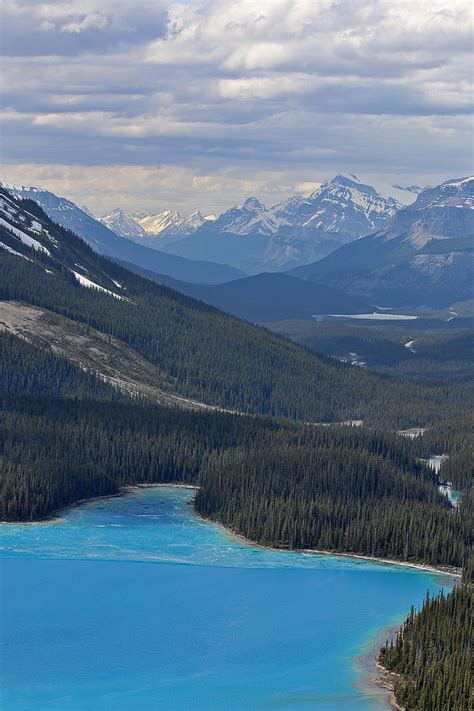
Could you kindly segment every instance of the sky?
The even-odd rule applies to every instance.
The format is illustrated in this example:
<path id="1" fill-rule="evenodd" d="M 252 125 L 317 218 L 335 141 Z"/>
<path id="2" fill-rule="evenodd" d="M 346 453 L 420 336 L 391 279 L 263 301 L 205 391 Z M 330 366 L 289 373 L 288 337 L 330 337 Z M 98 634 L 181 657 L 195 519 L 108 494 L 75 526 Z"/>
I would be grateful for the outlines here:
<path id="1" fill-rule="evenodd" d="M 190 0 L 179 2 L 164 0 L 2 0 L 2 85 L 1 180 L 45 187 L 101 214 L 115 207 L 152 212 L 173 208 L 187 215 L 195 210 L 218 213 L 254 194 L 271 206 L 294 192 L 308 192 L 338 172 L 355 173 L 363 178 L 425 185 L 473 173 L 473 11 L 470 0 Z"/>

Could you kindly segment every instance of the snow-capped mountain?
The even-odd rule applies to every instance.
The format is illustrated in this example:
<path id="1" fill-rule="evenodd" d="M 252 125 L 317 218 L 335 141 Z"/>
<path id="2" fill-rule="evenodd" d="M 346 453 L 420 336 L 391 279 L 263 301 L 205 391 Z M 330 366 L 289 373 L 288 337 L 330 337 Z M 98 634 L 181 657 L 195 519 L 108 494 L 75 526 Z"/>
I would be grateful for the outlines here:
<path id="1" fill-rule="evenodd" d="M 215 231 L 222 232 L 226 232 L 243 236 L 254 233 L 267 235 L 271 235 L 277 231 L 279 225 L 274 219 L 270 211 L 266 208 L 262 201 L 255 197 L 249 197 L 242 206 L 235 206 L 226 211 L 215 220 L 212 226 Z"/>
<path id="2" fill-rule="evenodd" d="M 382 187 L 378 190 L 353 175 L 349 176 L 340 174 L 326 182 L 308 197 L 294 195 L 283 202 L 267 209 L 261 200 L 255 197 L 249 197 L 241 207 L 235 206 L 223 213 L 214 223 L 214 228 L 219 231 L 243 235 L 254 233 L 273 235 L 287 226 L 333 233 L 366 234 L 386 223 L 401 207 L 414 201 L 417 195 L 415 185 L 408 188 L 397 186 Z"/>
<path id="3" fill-rule="evenodd" d="M 224 236 L 233 259 L 232 263 L 252 272 L 265 269 L 280 270 L 319 259 L 346 243 L 382 228 L 403 205 L 411 204 L 416 198 L 416 186 L 405 187 L 379 184 L 376 188 L 353 175 L 348 176 L 340 174 L 322 185 L 309 196 L 295 195 L 280 203 L 268 208 L 256 197 L 249 197 L 242 206 L 234 206 L 222 214 L 211 224 L 204 224 L 195 233 L 192 241 L 176 241 L 166 247 L 167 251 L 189 257 L 198 255 L 202 258 L 212 259 L 221 254 Z M 232 237 L 244 238 L 240 246 Z"/>
<path id="4" fill-rule="evenodd" d="M 178 211 L 168 210 L 155 214 L 141 212 L 127 213 L 119 207 L 99 219 L 101 223 L 116 234 L 141 245 L 190 259 L 196 259 L 231 265 L 252 273 L 263 271 L 281 271 L 321 259 L 342 245 L 383 228 L 400 209 L 416 200 L 419 187 L 412 185 L 406 186 L 378 183 L 374 185 L 354 175 L 339 174 L 324 183 L 309 196 L 297 194 L 271 207 L 266 207 L 258 197 L 249 197 L 241 206 L 234 206 L 217 217 L 211 215 L 204 217 L 199 211 L 185 218 Z M 78 229 L 71 223 L 70 202 L 64 200 L 60 206 L 55 203 L 54 210 L 71 229 Z M 34 194 L 35 188 L 22 188 L 22 196 L 37 199 Z M 46 212 L 51 208 L 45 203 Z"/>
<path id="5" fill-rule="evenodd" d="M 345 245 L 322 260 L 291 270 L 294 275 L 354 293 L 383 305 L 427 304 L 441 306 L 472 297 L 474 278 L 473 258 L 474 254 L 474 176 L 447 181 L 437 186 L 427 188 L 418 193 L 415 202 L 398 211 L 383 229 L 361 239 Z"/>
<path id="6" fill-rule="evenodd" d="M 146 214 L 140 217 L 132 216 L 140 227 L 149 235 L 158 235 L 164 232 L 172 233 L 179 232 L 183 221 L 183 219 L 177 211 L 167 210 L 157 214 Z"/>
<path id="7" fill-rule="evenodd" d="M 217 218 L 213 215 L 203 216 L 198 210 L 187 217 L 182 217 L 179 212 L 168 210 L 161 213 L 151 215 L 143 212 L 136 213 L 132 213 L 131 216 L 136 222 L 148 235 L 157 236 L 172 235 L 187 236 L 198 230 L 204 224 L 208 221 L 212 221 Z"/>
<path id="8" fill-rule="evenodd" d="M 153 215 L 143 211 L 127 213 L 119 208 L 100 219 L 111 229 L 122 236 L 155 249 L 160 249 L 166 244 L 194 234 L 202 225 L 215 219 L 215 215 L 203 216 L 198 210 L 187 217 L 182 217 L 178 211 L 168 210 Z"/>
<path id="9" fill-rule="evenodd" d="M 404 235 L 403 239 L 405 244 L 409 243 L 416 251 L 432 240 L 460 237 L 471 237 L 474 233 L 474 176 L 464 178 L 449 180 L 437 186 L 431 186 L 426 188 L 419 193 L 415 202 L 397 213 L 382 233 L 386 242 L 393 243 L 394 239 L 400 240 L 400 235 Z"/>
<path id="10" fill-rule="evenodd" d="M 261 201 L 254 197 L 248 198 L 242 207 L 233 207 L 218 218 L 213 226 L 220 231 L 244 235 L 255 233 L 273 235 L 285 228 L 298 228 L 316 235 L 327 233 L 347 234 L 351 239 L 378 229 L 390 219 L 401 206 L 415 200 L 416 194 L 398 187 L 391 186 L 391 194 L 386 190 L 378 192 L 374 187 L 363 182 L 354 175 L 348 176 L 339 174 L 331 180 L 326 182 L 308 197 L 295 195 L 283 202 L 267 209 Z M 404 200 L 399 200 L 403 193 Z"/>
<path id="11" fill-rule="evenodd" d="M 116 208 L 100 217 L 99 221 L 118 235 L 132 239 L 139 239 L 147 236 L 145 232 L 136 221 L 131 218 L 127 213 L 120 208 Z"/>

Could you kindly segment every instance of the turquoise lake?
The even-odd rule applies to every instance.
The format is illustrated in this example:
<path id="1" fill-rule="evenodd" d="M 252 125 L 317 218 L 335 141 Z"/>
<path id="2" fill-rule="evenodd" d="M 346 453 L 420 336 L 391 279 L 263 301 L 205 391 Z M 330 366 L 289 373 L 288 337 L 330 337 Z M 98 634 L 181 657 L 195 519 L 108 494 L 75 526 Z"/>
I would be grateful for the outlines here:
<path id="1" fill-rule="evenodd" d="M 358 660 L 386 626 L 402 620 L 412 604 L 420 605 L 426 593 L 440 590 L 440 577 L 428 573 L 353 559 L 263 549 L 246 544 L 219 527 L 195 517 L 191 505 L 194 491 L 174 488 L 136 489 L 126 496 L 95 501 L 70 509 L 56 520 L 35 525 L 1 524 L 1 708 L 10 711 L 132 711 L 173 710 L 292 711 L 297 709 L 375 711 L 387 708 L 385 698 L 374 688 L 360 683 L 364 674 Z"/>

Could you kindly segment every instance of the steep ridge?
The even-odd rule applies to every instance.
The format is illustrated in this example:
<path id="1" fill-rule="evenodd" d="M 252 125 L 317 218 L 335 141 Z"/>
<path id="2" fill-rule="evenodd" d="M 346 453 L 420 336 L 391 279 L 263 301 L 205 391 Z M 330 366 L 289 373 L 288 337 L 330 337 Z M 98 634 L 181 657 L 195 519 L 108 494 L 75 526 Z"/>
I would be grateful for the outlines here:
<path id="1" fill-rule="evenodd" d="M 98 375 L 102 381 L 132 398 L 142 397 L 155 403 L 169 407 L 178 406 L 193 410 L 225 410 L 170 393 L 172 383 L 165 373 L 141 356 L 122 341 L 105 334 L 89 326 L 67 318 L 51 311 L 12 301 L 0 301 L 0 332 L 9 333 L 36 347 L 66 359 L 83 371 Z"/>
<path id="2" fill-rule="evenodd" d="M 435 389 L 425 389 L 393 383 L 315 355 L 264 329 L 247 324 L 166 287 L 142 278 L 99 255 L 74 234 L 53 223 L 33 201 L 19 201 L 2 192 L 0 233 L 0 300 L 21 302 L 63 316 L 122 342 L 160 371 L 160 379 L 156 385 L 167 393 L 215 406 L 256 414 L 277 415 L 316 422 L 340 421 L 358 419 L 394 427 L 421 425 L 437 419 L 451 406 L 459 407 L 470 398 L 466 392 L 453 390 L 451 394 Z"/>
<path id="3" fill-rule="evenodd" d="M 449 181 L 421 192 L 414 203 L 399 211 L 384 229 L 344 246 L 321 261 L 291 270 L 292 275 L 345 290 L 384 305 L 430 305 L 440 307 L 471 298 L 473 293 L 474 217 L 474 177 Z"/>
<path id="4" fill-rule="evenodd" d="M 93 249 L 106 256 L 134 263 L 161 274 L 165 274 L 181 280 L 208 283 L 218 283 L 243 276 L 240 270 L 221 264 L 192 261 L 143 246 L 116 234 L 103 224 L 79 208 L 71 201 L 57 196 L 51 192 L 34 187 L 8 185 L 3 183 L 5 188 L 18 197 L 31 199 L 38 203 L 51 219 L 83 238 Z"/>

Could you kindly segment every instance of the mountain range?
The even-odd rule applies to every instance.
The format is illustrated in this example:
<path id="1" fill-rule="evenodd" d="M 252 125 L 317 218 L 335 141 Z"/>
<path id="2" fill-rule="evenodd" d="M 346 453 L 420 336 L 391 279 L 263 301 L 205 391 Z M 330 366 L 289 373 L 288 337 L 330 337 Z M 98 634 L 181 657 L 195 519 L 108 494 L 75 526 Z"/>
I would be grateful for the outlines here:
<path id="1" fill-rule="evenodd" d="M 397 212 L 384 228 L 342 247 L 322 260 L 292 270 L 291 275 L 359 295 L 379 305 L 394 306 L 413 306 L 424 305 L 444 307 L 473 297 L 474 273 L 474 176 L 447 181 L 437 186 L 428 188 L 419 193 L 414 203 Z"/>
<path id="2" fill-rule="evenodd" d="M 419 188 L 415 186 L 404 187 L 391 185 L 374 187 L 355 176 L 338 174 L 307 197 L 295 194 L 283 202 L 268 208 L 256 197 L 249 197 L 242 206 L 234 206 L 217 217 L 213 215 L 203 218 L 199 211 L 184 219 L 177 212 L 167 211 L 154 215 L 135 213 L 128 215 L 118 207 L 99 219 L 116 233 L 170 253 L 193 259 L 200 259 L 230 264 L 251 273 L 268 270 L 280 271 L 321 258 L 343 244 L 381 228 L 404 206 L 415 200 Z"/>
<path id="3" fill-rule="evenodd" d="M 262 323 L 291 319 L 310 319 L 313 315 L 366 313 L 374 310 L 376 305 L 387 307 L 419 307 L 444 308 L 473 297 L 474 177 L 448 181 L 421 191 L 413 189 L 414 201 L 404 207 L 399 207 L 381 229 L 343 245 L 324 258 L 290 270 L 286 274 L 265 272 L 214 286 L 173 283 L 172 287 L 245 319 Z M 248 237 L 234 235 L 232 244 L 245 243 Z M 300 281 L 305 280 L 321 288 L 315 290 L 305 288 Z M 221 250 L 229 249 L 229 242 L 225 238 L 220 245 Z M 198 232 L 189 241 L 198 237 Z"/>
<path id="4" fill-rule="evenodd" d="M 421 191 L 415 186 L 390 188 L 397 196 L 381 197 L 381 193 L 359 181 L 339 175 L 308 198 L 292 198 L 271 213 L 255 198 L 249 198 L 242 208 L 233 208 L 187 237 L 181 237 L 157 250 L 146 245 L 143 241 L 155 239 L 122 210 L 113 211 L 99 221 L 70 201 L 35 187 L 8 186 L 15 196 L 33 198 L 51 218 L 83 238 L 97 251 L 159 282 L 246 319 L 257 322 L 295 318 L 310 319 L 314 314 L 353 313 L 378 305 L 391 307 L 426 306 L 443 308 L 472 297 L 474 278 L 472 265 L 474 225 L 474 177 L 451 180 Z M 288 225 L 290 212 L 294 223 L 330 228 L 334 246 L 334 236 L 348 241 L 325 257 L 288 270 L 288 275 L 258 271 L 261 255 L 273 245 L 288 243 L 292 249 L 302 241 L 314 250 L 322 243 L 308 232 L 290 236 L 282 228 L 272 233 L 278 219 Z M 180 245 L 193 245 L 194 253 L 205 247 L 210 256 L 208 260 L 194 260 L 168 252 L 172 245 L 177 252 Z M 225 262 L 237 263 L 244 251 L 251 276 Z M 370 226 L 370 232 L 362 237 L 347 231 L 349 222 L 356 231 Z M 405 207 L 400 204 L 400 193 L 404 194 Z M 314 209 L 317 204 L 320 219 L 316 220 Z M 171 240 L 169 225 L 163 229 Z M 123 234 L 117 235 L 106 224 Z M 206 285 L 222 285 L 208 289 Z"/>
<path id="5" fill-rule="evenodd" d="M 199 211 L 183 219 L 179 212 L 168 210 L 158 214 L 150 214 L 142 212 L 133 212 L 129 214 L 120 208 L 115 208 L 99 218 L 100 222 L 119 235 L 157 249 L 161 248 L 172 241 L 193 234 L 208 221 L 213 221 L 216 217 L 212 215 L 203 217 Z"/>

